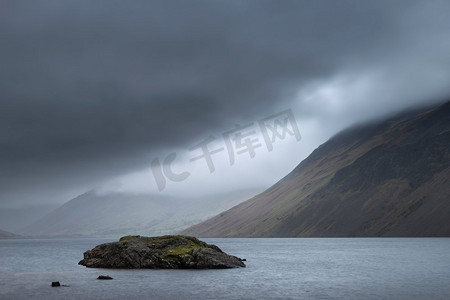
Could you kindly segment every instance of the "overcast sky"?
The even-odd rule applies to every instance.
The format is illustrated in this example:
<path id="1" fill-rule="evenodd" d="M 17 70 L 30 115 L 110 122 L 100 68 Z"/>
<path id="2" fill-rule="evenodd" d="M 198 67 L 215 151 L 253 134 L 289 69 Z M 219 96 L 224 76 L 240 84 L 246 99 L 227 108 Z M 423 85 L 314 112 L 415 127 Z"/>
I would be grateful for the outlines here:
<path id="1" fill-rule="evenodd" d="M 190 1 L 0 1 L 0 207 L 45 203 L 61 203 L 92 188 L 108 191 L 158 192 L 150 166 L 155 157 L 162 161 L 171 153 L 177 153 L 177 159 L 172 166 L 175 173 L 189 172 L 190 177 L 181 182 L 168 182 L 163 192 L 175 194 L 213 193 L 238 189 L 267 187 L 288 173 L 317 146 L 339 130 L 358 122 L 383 116 L 406 108 L 450 99 L 450 1 Z M 252 159 L 247 152 L 237 156 L 231 167 L 225 150 L 214 156 L 215 171 L 211 174 L 204 160 L 189 162 L 195 153 L 187 150 L 210 136 L 217 137 L 215 146 L 220 147 L 222 134 L 237 124 L 251 123 L 287 109 L 293 110 L 302 138 L 299 142 L 292 135 L 276 142 L 272 152 L 261 146 Z M 257 139 L 263 140 L 254 122 Z"/>

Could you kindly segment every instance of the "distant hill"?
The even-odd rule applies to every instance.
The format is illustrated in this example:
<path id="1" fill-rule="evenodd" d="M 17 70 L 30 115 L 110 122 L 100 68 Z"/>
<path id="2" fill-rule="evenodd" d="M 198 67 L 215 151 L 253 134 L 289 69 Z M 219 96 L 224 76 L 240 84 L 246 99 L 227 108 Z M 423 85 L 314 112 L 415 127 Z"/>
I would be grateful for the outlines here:
<path id="1" fill-rule="evenodd" d="M 166 197 L 159 195 L 136 195 L 120 193 L 99 194 L 94 191 L 90 191 L 71 200 L 39 220 L 26 227 L 21 231 L 31 236 L 60 237 L 115 237 L 132 234 L 145 235 L 157 235 L 174 233 L 213 216 L 234 206 L 256 194 L 256 190 L 244 190 L 228 194 L 202 197 L 194 199 Z"/>
<path id="2" fill-rule="evenodd" d="M 35 222 L 55 209 L 59 207 L 59 205 L 51 204 L 44 204 L 42 205 L 30 205 L 19 208 L 0 208 L 0 228 L 7 231 L 19 233 L 20 234 L 22 229 L 27 226 Z"/>
<path id="3" fill-rule="evenodd" d="M 1 230 L 0 231 L 0 239 L 14 239 L 25 238 L 22 236 L 18 235 L 8 232 Z"/>
<path id="4" fill-rule="evenodd" d="M 433 109 L 400 115 L 391 119 L 351 128 L 336 135 L 317 149 L 288 175 L 276 184 L 261 194 L 211 219 L 185 230 L 183 233 L 203 237 L 359 237 L 382 236 L 450 236 L 450 102 Z"/>

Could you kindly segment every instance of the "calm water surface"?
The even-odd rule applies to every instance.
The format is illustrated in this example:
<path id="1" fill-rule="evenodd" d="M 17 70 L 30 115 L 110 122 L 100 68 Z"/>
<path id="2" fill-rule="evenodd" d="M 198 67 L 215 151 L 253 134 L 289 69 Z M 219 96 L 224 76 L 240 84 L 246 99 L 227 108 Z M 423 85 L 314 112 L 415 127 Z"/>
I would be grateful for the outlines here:
<path id="1" fill-rule="evenodd" d="M 247 259 L 247 268 L 223 270 L 120 270 L 90 269 L 77 265 L 84 251 L 110 240 L 88 239 L 32 240 L 0 240 L 0 299 L 210 299 L 450 299 L 450 238 L 400 239 L 393 238 L 379 239 L 203 239 L 220 247 L 226 252 Z M 51 281 L 59 281 L 69 287 L 50 288 Z M 96 280 L 98 275 L 111 275 L 115 280 L 104 281 Z"/>

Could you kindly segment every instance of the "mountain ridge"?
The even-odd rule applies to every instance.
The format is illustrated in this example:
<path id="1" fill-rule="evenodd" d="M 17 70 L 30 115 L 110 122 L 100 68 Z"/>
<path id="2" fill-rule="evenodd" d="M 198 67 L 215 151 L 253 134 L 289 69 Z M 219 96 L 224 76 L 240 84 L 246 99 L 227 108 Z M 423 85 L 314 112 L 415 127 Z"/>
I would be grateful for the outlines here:
<path id="1" fill-rule="evenodd" d="M 131 234 L 140 235 L 155 235 L 170 234 L 202 221 L 243 201 L 249 196 L 256 193 L 256 189 L 239 190 L 229 194 L 199 197 L 195 199 L 188 199 L 155 194 L 134 194 L 114 192 L 104 193 L 99 193 L 94 190 L 89 191 L 65 203 L 47 215 L 20 231 L 30 236 L 43 237 L 114 237 Z"/>
<path id="2" fill-rule="evenodd" d="M 315 150 L 290 173 L 264 192 L 211 219 L 187 229 L 181 233 L 206 237 L 277 237 L 404 236 L 450 236 L 450 208 L 449 202 L 450 192 L 447 187 L 450 173 L 450 101 L 435 108 L 400 114 L 383 121 L 373 122 L 344 130 L 331 138 Z M 431 203 L 440 208 L 440 212 L 435 210 Z"/>
<path id="3" fill-rule="evenodd" d="M 26 238 L 24 237 L 23 236 L 12 233 L 6 231 L 0 230 L 0 239 L 17 239 Z"/>

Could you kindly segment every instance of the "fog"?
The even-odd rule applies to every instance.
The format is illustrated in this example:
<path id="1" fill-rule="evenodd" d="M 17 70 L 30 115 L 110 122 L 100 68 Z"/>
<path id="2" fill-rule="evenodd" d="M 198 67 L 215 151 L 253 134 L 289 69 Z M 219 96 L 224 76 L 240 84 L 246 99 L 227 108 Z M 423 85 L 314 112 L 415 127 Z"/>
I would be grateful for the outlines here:
<path id="1" fill-rule="evenodd" d="M 134 2 L 102 1 L 57 1 L 33 2 L 3 1 L 0 5 L 0 65 L 0 208 L 64 202 L 91 189 L 104 193 L 119 191 L 131 193 L 163 193 L 188 197 L 251 188 L 264 189 L 283 177 L 319 145 L 341 129 L 356 123 L 385 116 L 411 107 L 428 105 L 449 99 L 450 92 L 450 25 L 448 21 L 449 1 L 381 1 L 371 2 L 349 1 L 248 1 L 244 2 L 192 1 L 181 2 L 169 1 Z M 231 166 L 225 150 L 212 156 L 216 169 L 212 174 L 203 159 L 192 162 L 190 148 L 212 135 L 220 147 L 222 134 L 240 124 L 254 123 L 284 110 L 292 110 L 301 135 L 299 142 L 290 135 L 276 141 L 270 153 L 265 146 L 255 149 L 254 158 L 247 153 L 236 155 L 236 161 Z M 171 167 L 177 173 L 188 171 L 191 176 L 180 182 L 167 181 L 163 190 L 157 187 L 150 163 L 156 159 L 163 160 L 173 152 L 178 155 Z M 260 131 L 253 138 L 263 141 Z"/>

